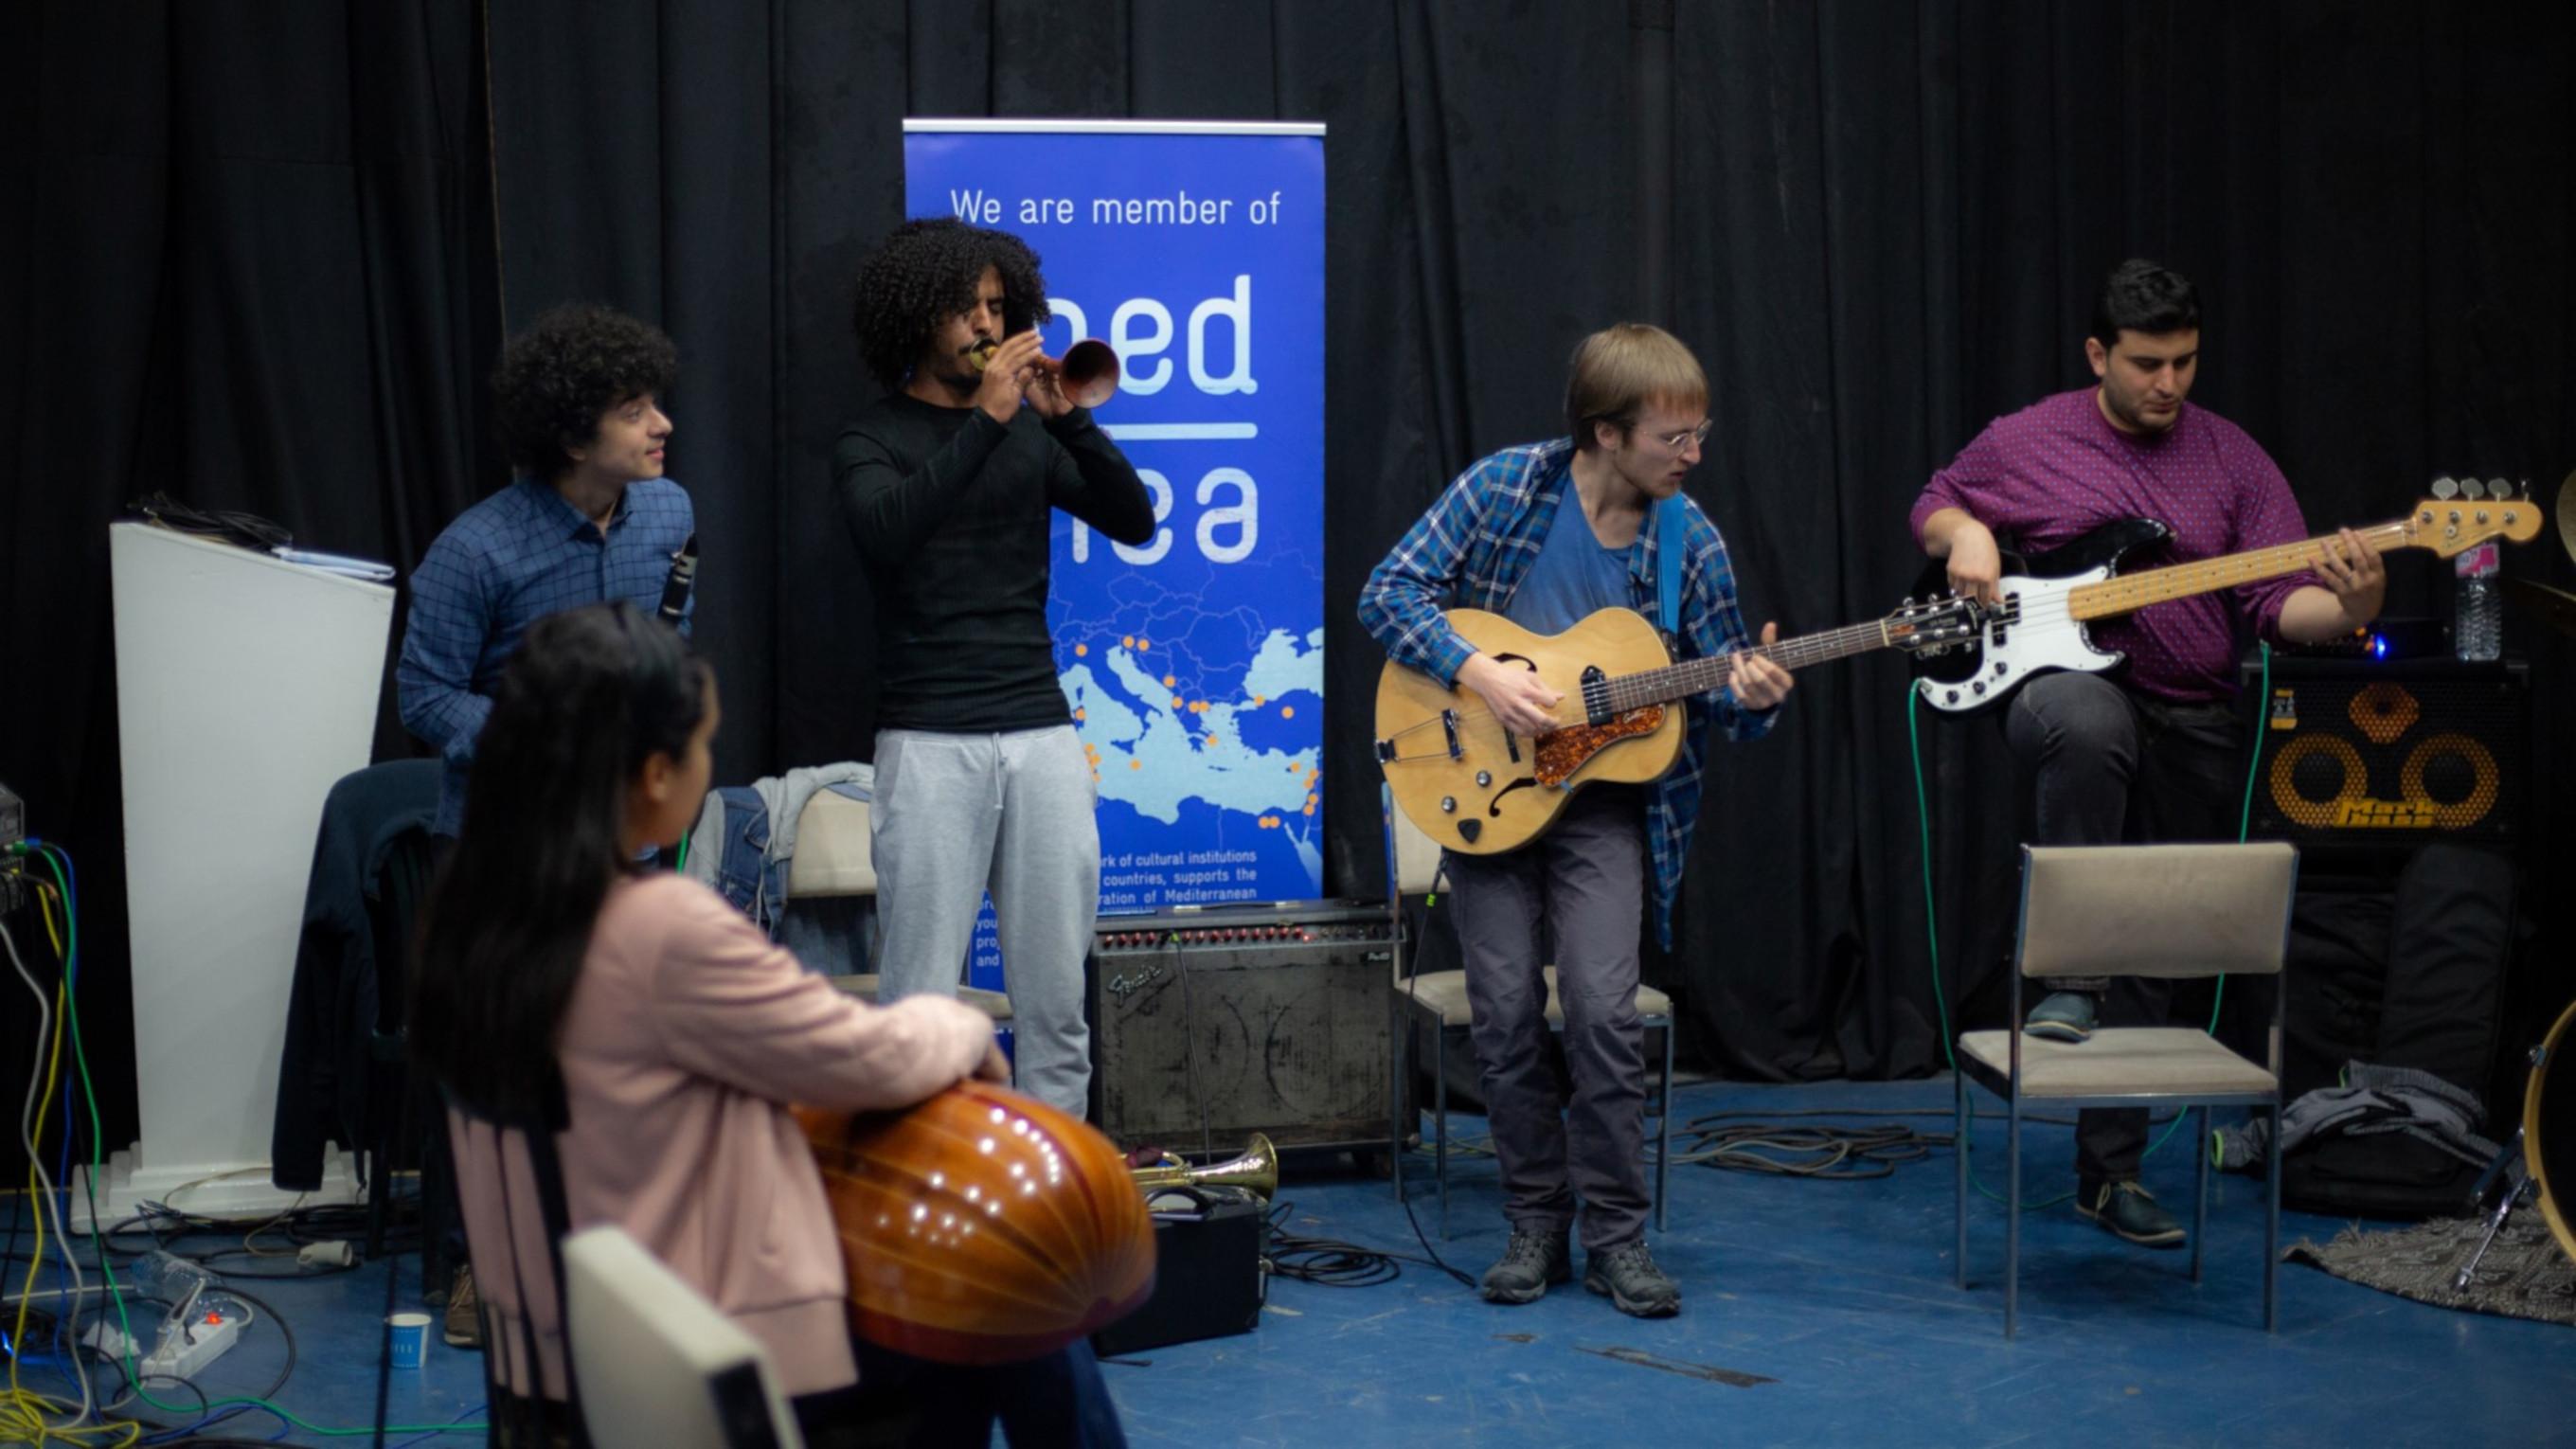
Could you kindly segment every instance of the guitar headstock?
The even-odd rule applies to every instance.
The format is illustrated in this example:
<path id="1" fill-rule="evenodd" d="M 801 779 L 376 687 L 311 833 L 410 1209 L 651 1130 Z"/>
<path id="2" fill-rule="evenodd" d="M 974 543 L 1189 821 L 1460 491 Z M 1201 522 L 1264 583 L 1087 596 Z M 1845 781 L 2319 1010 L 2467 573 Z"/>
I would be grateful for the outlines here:
<path id="1" fill-rule="evenodd" d="M 1933 654 L 1978 640 L 1985 622 L 1985 607 L 1966 595 L 1953 593 L 1917 600 L 1910 598 L 1882 619 L 1889 645 L 1912 653 Z"/>
<path id="2" fill-rule="evenodd" d="M 2542 510 L 2525 489 L 2518 497 L 2512 485 L 2500 478 L 2482 482 L 2474 478 L 2456 480 L 2446 476 L 2434 480 L 2430 496 L 2420 499 L 2402 525 L 2409 544 L 2426 548 L 2446 559 L 2494 538 L 2519 543 L 2531 540 L 2540 531 Z"/>

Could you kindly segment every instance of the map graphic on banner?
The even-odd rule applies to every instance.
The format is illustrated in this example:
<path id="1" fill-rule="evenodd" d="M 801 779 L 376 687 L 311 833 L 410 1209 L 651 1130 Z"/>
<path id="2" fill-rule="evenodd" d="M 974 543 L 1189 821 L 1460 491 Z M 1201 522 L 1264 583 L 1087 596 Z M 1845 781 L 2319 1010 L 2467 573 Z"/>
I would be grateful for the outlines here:
<path id="1" fill-rule="evenodd" d="M 1307 899 L 1321 893 L 1323 172 L 1320 128 L 1129 125 L 907 121 L 907 210 L 1012 231 L 1039 252 L 1056 318 L 1041 329 L 1049 356 L 1082 337 L 1104 337 L 1122 355 L 1123 386 L 1096 414 L 1149 487 L 1159 528 L 1143 546 L 1118 545 L 1059 511 L 1055 516 L 1049 617 L 1061 679 L 1098 786 L 1104 915 L 1225 901 Z M 989 906 L 978 933 L 971 979 L 986 985 L 994 963 Z"/>

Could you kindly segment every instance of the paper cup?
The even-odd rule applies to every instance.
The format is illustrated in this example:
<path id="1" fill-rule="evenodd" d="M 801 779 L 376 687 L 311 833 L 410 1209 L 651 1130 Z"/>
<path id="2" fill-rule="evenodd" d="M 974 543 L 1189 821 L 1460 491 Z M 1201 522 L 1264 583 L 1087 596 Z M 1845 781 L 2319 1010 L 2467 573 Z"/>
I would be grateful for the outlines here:
<path id="1" fill-rule="evenodd" d="M 400 1369 L 417 1369 L 423 1367 L 430 1316 L 424 1313 L 399 1313 L 388 1317 L 391 1337 L 390 1362 L 392 1367 Z"/>

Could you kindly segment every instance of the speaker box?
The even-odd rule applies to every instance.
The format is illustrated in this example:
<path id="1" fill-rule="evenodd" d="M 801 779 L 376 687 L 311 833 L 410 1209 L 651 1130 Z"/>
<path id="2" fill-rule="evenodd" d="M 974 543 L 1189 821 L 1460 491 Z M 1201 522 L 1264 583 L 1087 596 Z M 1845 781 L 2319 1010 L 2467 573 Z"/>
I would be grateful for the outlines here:
<path id="1" fill-rule="evenodd" d="M 1202 1144 L 1228 1154 L 1256 1130 L 1283 1148 L 1383 1148 L 1389 1127 L 1389 922 L 1383 907 L 1349 903 L 1213 909 L 1103 919 L 1096 935 L 1090 980 L 1095 1124 L 1121 1146 L 1197 1150 Z"/>
<path id="2" fill-rule="evenodd" d="M 2253 796 L 2250 833 L 2253 838 L 2287 840 L 2306 850 L 2399 854 L 2434 839 L 2510 850 L 2521 838 L 2523 802 L 2529 792 L 2527 677 L 2521 663 L 2274 658 L 2268 692 L 2257 688 L 2260 671 L 2247 665 L 2245 695 L 2259 711 L 2260 760 Z"/>
<path id="3" fill-rule="evenodd" d="M 1147 1300 L 1124 1318 L 1096 1332 L 1091 1342 L 1097 1355 L 1113 1356 L 1179 1343 L 1249 1332 L 1257 1328 L 1266 1293 L 1263 1251 L 1268 1230 L 1264 1204 L 1246 1194 L 1211 1191 L 1198 1209 L 1181 1212 L 1159 1207 L 1154 1216 L 1157 1253 L 1155 1282 Z"/>

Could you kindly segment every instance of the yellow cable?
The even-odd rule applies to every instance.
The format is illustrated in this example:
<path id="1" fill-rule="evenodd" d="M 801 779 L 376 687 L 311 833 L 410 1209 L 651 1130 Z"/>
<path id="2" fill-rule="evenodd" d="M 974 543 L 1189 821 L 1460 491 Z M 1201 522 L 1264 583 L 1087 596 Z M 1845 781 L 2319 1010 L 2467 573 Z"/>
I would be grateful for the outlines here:
<path id="1" fill-rule="evenodd" d="M 22 1285 L 19 1310 L 10 1337 L 13 1344 L 24 1344 L 34 1288 L 44 1257 L 46 1196 L 42 1194 L 34 1146 L 30 1143 L 29 1192 L 35 1202 L 34 1247 L 26 1279 Z M 19 1356 L 13 1352 L 10 1362 L 9 1393 L 4 1401 L 21 1430 L 33 1434 L 30 1442 L 41 1445 L 52 1431 L 40 1407 L 46 1400 L 22 1388 L 19 1381 Z M 33 1120 L 42 1123 L 48 1113 L 59 1072 L 62 1031 L 61 1005 L 65 991 L 58 985 L 47 1078 Z"/>
<path id="2" fill-rule="evenodd" d="M 35 881 L 44 923 L 58 961 L 66 960 L 64 941 L 57 927 L 52 908 L 58 902 L 59 893 L 51 883 L 39 879 Z"/>
<path id="3" fill-rule="evenodd" d="M 79 1412 L 78 1404 L 25 1389 L 19 1384 L 19 1355 L 11 1354 L 8 1392 L 0 1398 L 0 1430 L 28 1436 L 22 1441 L 38 1447 L 50 1441 L 84 1443 L 108 1434 L 120 1435 L 106 1449 L 128 1449 L 142 1437 L 143 1425 L 136 1421 L 58 1428 L 47 1419 L 48 1411 Z M 51 1195 L 43 1191 L 35 1158 L 30 1156 L 27 1196 L 35 1202 L 34 1249 L 21 1291 L 19 1311 L 10 1337 L 13 1344 L 24 1346 L 32 1293 L 43 1262 L 45 1207 Z M 58 983 L 45 1084 L 34 1119 L 41 1123 L 48 1113 L 59 1080 L 66 1019 L 66 987 Z M 45 920 L 59 957 L 63 947 L 48 909 Z M 39 905 L 45 905 L 52 888 L 39 881 Z"/>

